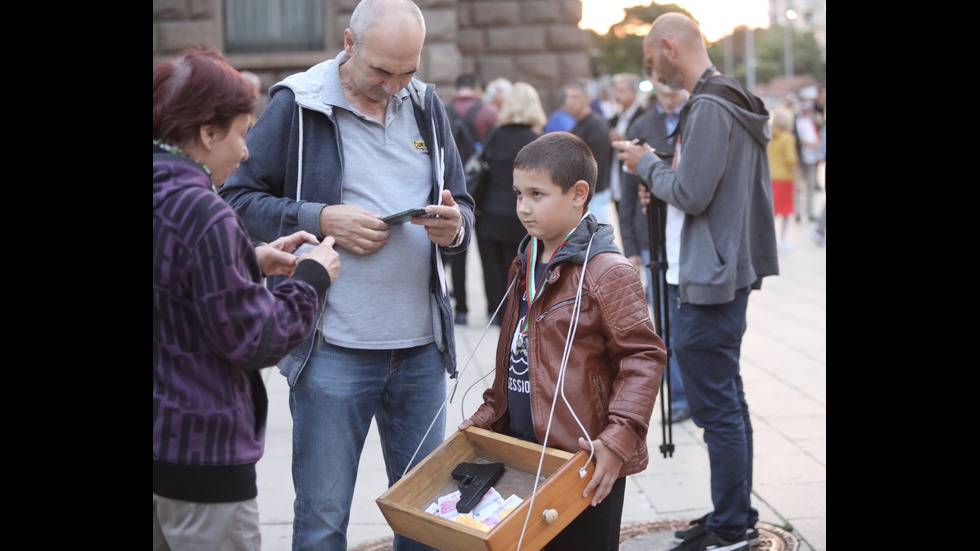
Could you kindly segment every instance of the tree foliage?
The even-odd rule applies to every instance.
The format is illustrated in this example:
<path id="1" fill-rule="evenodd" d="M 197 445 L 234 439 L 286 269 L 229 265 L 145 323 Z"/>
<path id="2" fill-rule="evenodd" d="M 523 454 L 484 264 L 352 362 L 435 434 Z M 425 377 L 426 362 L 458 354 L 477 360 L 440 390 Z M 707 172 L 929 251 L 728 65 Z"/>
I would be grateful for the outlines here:
<path id="1" fill-rule="evenodd" d="M 645 75 L 642 48 L 642 43 L 653 21 L 663 13 L 678 12 L 693 18 L 691 13 L 675 4 L 662 5 L 652 2 L 648 6 L 639 5 L 624 9 L 624 19 L 610 26 L 604 36 L 588 29 L 590 40 L 589 55 L 594 76 L 627 72 Z M 785 74 L 785 27 L 753 28 L 753 46 L 755 61 L 755 79 L 757 83 L 764 83 Z M 750 29 L 745 26 L 734 28 L 732 33 L 713 43 L 708 43 L 708 54 L 718 67 L 733 67 L 732 76 L 745 84 L 747 77 L 746 54 L 746 34 Z M 797 75 L 811 74 L 820 82 L 826 82 L 826 62 L 813 33 L 792 28 L 793 73 Z M 725 59 L 726 50 L 731 53 L 733 59 L 730 63 Z M 726 48 L 726 41 L 732 42 Z"/>
<path id="2" fill-rule="evenodd" d="M 592 30 L 588 30 L 591 45 L 589 53 L 594 76 L 624 72 L 645 75 L 642 48 L 642 43 L 653 21 L 662 14 L 670 12 L 681 13 L 693 18 L 691 13 L 675 4 L 660 5 L 652 1 L 648 6 L 641 5 L 625 8 L 623 20 L 610 26 L 605 35 L 600 35 Z"/>

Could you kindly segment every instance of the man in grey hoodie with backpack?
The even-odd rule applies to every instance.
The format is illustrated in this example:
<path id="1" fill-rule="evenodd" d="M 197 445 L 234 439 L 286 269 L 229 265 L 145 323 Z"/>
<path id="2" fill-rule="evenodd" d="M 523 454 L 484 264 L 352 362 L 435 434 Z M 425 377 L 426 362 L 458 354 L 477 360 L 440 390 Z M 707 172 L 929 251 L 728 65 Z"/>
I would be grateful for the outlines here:
<path id="1" fill-rule="evenodd" d="M 667 85 L 688 90 L 691 95 L 681 112 L 672 164 L 660 159 L 649 145 L 626 140 L 613 142 L 622 163 L 643 180 L 640 200 L 652 208 L 650 195 L 667 203 L 665 231 L 670 351 L 680 370 L 694 423 L 703 429 L 711 467 L 712 511 L 674 535 L 682 544 L 673 551 L 742 551 L 759 542 L 758 512 L 751 504 L 753 449 L 752 427 L 739 368 L 740 345 L 745 331 L 749 291 L 761 288 L 762 277 L 778 274 L 777 248 L 767 148 L 771 135 L 764 103 L 732 78 L 718 73 L 707 54 L 704 38 L 696 22 L 680 13 L 667 13 L 655 20 L 643 44 L 645 63 Z"/>

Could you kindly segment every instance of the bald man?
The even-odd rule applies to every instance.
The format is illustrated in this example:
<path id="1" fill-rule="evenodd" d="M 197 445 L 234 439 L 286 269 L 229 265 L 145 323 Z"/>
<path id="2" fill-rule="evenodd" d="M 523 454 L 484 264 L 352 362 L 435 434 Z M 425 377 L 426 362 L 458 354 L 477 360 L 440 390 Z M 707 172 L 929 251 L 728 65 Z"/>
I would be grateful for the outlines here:
<path id="1" fill-rule="evenodd" d="M 344 49 L 335 57 L 271 86 L 270 104 L 246 137 L 251 154 L 220 193 L 238 212 L 254 239 L 265 241 L 303 229 L 319 237 L 334 235 L 349 285 L 332 285 L 318 329 L 277 366 L 290 385 L 290 410 L 293 420 L 294 550 L 345 551 L 358 462 L 373 417 L 377 423 L 390 486 L 444 440 L 446 373 L 456 375 L 453 311 L 442 271 L 442 255 L 463 255 L 472 235 L 474 202 L 465 190 L 465 178 L 444 107 L 432 86 L 417 79 L 426 26 L 419 6 L 408 0 L 365 0 L 356 5 L 344 34 Z M 405 223 L 383 221 L 385 216 L 423 205 L 429 217 L 415 216 Z M 400 551 L 428 548 L 396 534 L 393 549 Z"/>
<path id="2" fill-rule="evenodd" d="M 676 532 L 680 551 L 728 551 L 745 549 L 758 542 L 758 512 L 751 504 L 753 449 L 752 429 L 739 366 L 739 352 L 746 325 L 747 300 L 751 289 L 761 289 L 761 278 L 778 274 L 777 249 L 767 148 L 770 137 L 768 114 L 761 100 L 744 89 L 737 81 L 718 72 L 709 58 L 698 23 L 681 14 L 670 13 L 657 17 L 643 43 L 645 63 L 665 85 L 688 90 L 691 96 L 681 111 L 673 157 L 669 164 L 657 156 L 651 146 L 626 140 L 614 142 L 620 160 L 643 181 L 641 201 L 649 205 L 650 194 L 667 203 L 666 235 L 669 336 L 672 357 L 681 373 L 693 421 L 704 430 L 711 468 L 712 512 L 692 522 L 692 528 Z"/>

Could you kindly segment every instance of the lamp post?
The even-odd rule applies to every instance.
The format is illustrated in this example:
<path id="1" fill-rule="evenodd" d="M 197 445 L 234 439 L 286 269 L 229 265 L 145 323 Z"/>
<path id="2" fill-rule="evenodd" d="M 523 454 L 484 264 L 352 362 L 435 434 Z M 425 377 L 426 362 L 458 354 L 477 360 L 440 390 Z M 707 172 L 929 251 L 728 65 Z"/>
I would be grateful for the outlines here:
<path id="1" fill-rule="evenodd" d="M 756 65 L 756 60 L 754 50 L 754 32 L 752 28 L 746 27 L 746 37 L 745 41 L 746 45 L 746 68 L 747 72 L 746 77 L 746 87 L 750 90 L 754 90 L 756 83 L 756 75 L 755 71 Z"/>
<path id="2" fill-rule="evenodd" d="M 784 32 L 785 78 L 790 79 L 794 76 L 793 59 L 793 22 L 797 16 L 797 12 L 792 9 L 787 9 L 785 13 L 786 20 L 786 24 L 784 28 Z"/>
<path id="3" fill-rule="evenodd" d="M 734 28 L 732 32 L 724 37 L 723 41 L 725 56 L 725 67 L 724 74 L 731 75 L 734 71 Z"/>

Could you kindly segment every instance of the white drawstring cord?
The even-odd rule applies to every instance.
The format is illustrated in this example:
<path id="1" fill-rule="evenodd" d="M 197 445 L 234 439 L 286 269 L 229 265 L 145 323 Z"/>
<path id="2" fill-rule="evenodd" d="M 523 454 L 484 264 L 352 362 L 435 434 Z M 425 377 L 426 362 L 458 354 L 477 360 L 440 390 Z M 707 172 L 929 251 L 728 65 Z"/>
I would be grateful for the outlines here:
<path id="1" fill-rule="evenodd" d="M 584 279 L 586 271 L 586 267 L 592 242 L 592 238 L 590 238 L 582 268 L 582 273 L 577 291 L 576 300 L 573 309 L 573 321 L 568 335 L 566 339 L 566 343 L 559 375 L 559 386 L 561 395 L 570 412 L 589 443 L 590 449 L 590 455 L 584 466 L 580 469 L 579 473 L 580 477 L 584 477 L 586 473 L 586 467 L 593 458 L 595 453 L 595 449 L 591 437 L 575 413 L 564 392 L 564 382 L 568 359 L 572 343 L 573 343 L 580 315 L 581 303 L 581 296 Z"/>
<path id="2" fill-rule="evenodd" d="M 517 278 L 515 277 L 509 285 L 495 311 L 490 317 L 488 323 L 473 349 L 463 369 L 458 376 L 453 388 L 450 398 L 450 403 L 455 392 L 463 373 L 482 342 L 492 323 L 505 303 L 509 294 L 513 288 Z M 461 418 L 467 419 L 464 408 L 466 397 L 471 389 L 486 378 L 490 374 L 495 372 L 495 366 L 489 371 L 468 387 L 464 393 L 460 403 L 460 410 Z"/>
<path id="3" fill-rule="evenodd" d="M 532 490 L 530 496 L 530 502 L 516 550 L 520 551 L 532 511 L 541 473 L 555 408 L 559 393 L 590 445 L 590 454 L 579 473 L 580 478 L 585 476 L 587 466 L 595 455 L 595 449 L 591 437 L 575 413 L 564 392 L 564 380 L 571 348 L 580 316 L 582 291 L 589 254 L 595 233 L 590 238 L 586 251 L 573 308 L 572 321 L 566 340 L 556 385 L 558 390 L 552 402 L 545 436 Z M 444 401 L 403 472 L 402 477 L 406 475 L 411 465 L 441 412 L 451 400 L 454 395 L 459 382 L 488 331 L 493 319 L 501 309 L 515 282 L 516 277 L 511 283 L 502 300 L 457 377 L 452 391 Z M 461 413 L 465 417 L 464 405 L 466 396 L 471 389 L 490 374 L 495 372 L 495 367 L 467 388 L 460 403 Z"/>
<path id="4" fill-rule="evenodd" d="M 302 201 L 303 169 L 303 147 L 304 143 L 303 118 L 303 107 L 298 104 L 298 122 L 299 126 L 298 131 L 298 148 L 297 171 L 297 182 L 296 201 Z"/>
<path id="5" fill-rule="evenodd" d="M 564 394 L 564 378 L 571 347 L 579 319 L 582 290 L 589 253 L 595 235 L 593 233 L 588 244 L 577 289 L 573 310 L 571 326 L 567 335 L 557 382 L 556 386 L 576 422 L 582 430 L 590 446 L 590 456 L 579 472 L 580 479 L 585 477 L 587 466 L 594 455 L 594 446 L 591 438 L 572 408 Z M 558 395 L 556 392 L 551 407 L 545 437 L 542 443 L 542 449 L 531 495 L 531 499 L 516 550 L 520 551 L 530 516 L 533 510 L 534 500 L 542 470 L 544 457 Z"/>
<path id="6" fill-rule="evenodd" d="M 412 457 L 406 466 L 402 476 L 404 477 L 418 453 L 442 410 L 451 401 L 454 396 L 460 380 L 467 369 L 490 327 L 491 322 L 488 322 L 476 345 L 473 348 L 463 367 L 459 372 L 454 383 L 451 391 L 434 417 L 430 425 L 415 451 Z M 495 370 L 491 369 L 471 385 L 464 394 L 460 404 L 461 415 L 463 419 L 466 419 L 463 407 L 466 395 L 476 384 L 485 379 L 488 375 L 493 374 Z M 505 302 L 508 294 L 513 287 L 516 278 L 515 278 L 505 294 L 494 315 L 495 316 Z"/>

